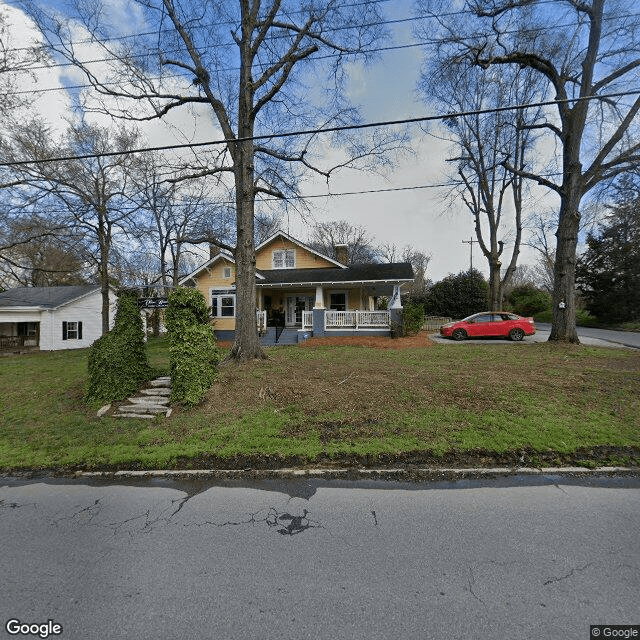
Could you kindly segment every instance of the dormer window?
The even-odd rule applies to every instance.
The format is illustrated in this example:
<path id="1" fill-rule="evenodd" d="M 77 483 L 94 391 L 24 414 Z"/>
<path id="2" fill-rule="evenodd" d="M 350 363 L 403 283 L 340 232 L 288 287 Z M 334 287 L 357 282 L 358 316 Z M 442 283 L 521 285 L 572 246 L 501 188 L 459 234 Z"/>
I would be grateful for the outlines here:
<path id="1" fill-rule="evenodd" d="M 295 249 L 284 249 L 282 250 L 277 250 L 273 251 L 272 258 L 273 269 L 291 269 L 295 268 Z"/>

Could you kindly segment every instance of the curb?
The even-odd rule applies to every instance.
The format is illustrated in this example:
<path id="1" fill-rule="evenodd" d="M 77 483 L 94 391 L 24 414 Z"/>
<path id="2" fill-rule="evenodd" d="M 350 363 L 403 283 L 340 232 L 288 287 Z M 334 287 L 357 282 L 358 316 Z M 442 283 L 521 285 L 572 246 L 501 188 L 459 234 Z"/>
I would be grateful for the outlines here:
<path id="1" fill-rule="evenodd" d="M 555 467 L 543 468 L 515 467 L 473 468 L 436 468 L 343 468 L 327 469 L 317 468 L 303 469 L 291 468 L 269 469 L 177 470 L 163 470 L 99 472 L 77 471 L 72 477 L 80 479 L 124 479 L 167 478 L 205 479 L 250 478 L 254 479 L 267 478 L 303 478 L 356 479 L 425 480 L 481 478 L 496 476 L 524 476 L 539 477 L 563 475 L 580 477 L 597 476 L 640 475 L 640 468 L 620 467 L 599 467 L 595 468 L 575 467 Z"/>

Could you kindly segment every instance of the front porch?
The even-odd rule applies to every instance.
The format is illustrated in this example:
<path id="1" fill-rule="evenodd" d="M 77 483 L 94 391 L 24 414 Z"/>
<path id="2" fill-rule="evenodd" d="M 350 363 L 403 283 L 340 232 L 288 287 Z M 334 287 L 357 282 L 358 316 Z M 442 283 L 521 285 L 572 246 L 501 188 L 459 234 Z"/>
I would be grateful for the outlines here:
<path id="1" fill-rule="evenodd" d="M 0 353 L 14 353 L 19 352 L 34 351 L 39 349 L 40 327 L 40 322 L 2 322 L 0 325 Z"/>
<path id="2" fill-rule="evenodd" d="M 300 343 L 312 337 L 335 336 L 350 336 L 363 335 L 390 336 L 392 332 L 392 323 L 401 321 L 401 307 L 391 310 L 379 310 L 375 311 L 361 310 L 338 311 L 334 310 L 316 309 L 309 311 L 303 311 L 300 316 L 300 323 L 287 326 L 283 324 L 274 325 L 269 322 L 266 311 L 257 311 L 256 316 L 258 329 L 261 338 L 261 342 L 264 346 Z M 232 332 L 220 332 L 219 339 L 232 340 L 233 336 Z"/>

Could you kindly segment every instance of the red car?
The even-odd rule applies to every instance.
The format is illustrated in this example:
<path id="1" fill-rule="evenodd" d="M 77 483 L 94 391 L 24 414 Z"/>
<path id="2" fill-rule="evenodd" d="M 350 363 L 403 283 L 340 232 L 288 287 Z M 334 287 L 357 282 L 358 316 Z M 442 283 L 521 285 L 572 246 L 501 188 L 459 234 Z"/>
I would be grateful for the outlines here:
<path id="1" fill-rule="evenodd" d="M 509 312 L 482 312 L 470 316 L 460 321 L 444 324 L 440 329 L 440 334 L 445 337 L 450 337 L 458 341 L 478 337 L 506 337 L 514 341 L 521 341 L 525 335 L 532 335 L 536 332 L 533 318 L 524 318 Z"/>

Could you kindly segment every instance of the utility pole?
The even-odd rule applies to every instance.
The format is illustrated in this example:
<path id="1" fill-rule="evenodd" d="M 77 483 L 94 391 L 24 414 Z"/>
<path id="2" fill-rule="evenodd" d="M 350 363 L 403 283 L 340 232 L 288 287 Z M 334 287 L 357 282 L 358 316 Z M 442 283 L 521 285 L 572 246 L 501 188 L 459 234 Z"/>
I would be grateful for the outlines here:
<path id="1" fill-rule="evenodd" d="M 474 240 L 473 237 L 470 237 L 470 240 L 466 241 L 467 240 L 463 240 L 462 243 L 469 244 L 470 244 L 470 267 L 469 272 L 471 273 L 473 269 L 473 244 L 479 242 L 478 240 Z"/>

